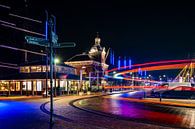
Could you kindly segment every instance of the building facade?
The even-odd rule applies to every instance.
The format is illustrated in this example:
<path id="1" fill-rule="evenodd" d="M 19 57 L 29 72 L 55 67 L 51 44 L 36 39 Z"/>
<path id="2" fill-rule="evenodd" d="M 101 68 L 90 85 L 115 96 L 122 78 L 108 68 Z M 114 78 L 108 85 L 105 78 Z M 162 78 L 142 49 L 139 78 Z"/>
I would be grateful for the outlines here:
<path id="1" fill-rule="evenodd" d="M 108 55 L 108 52 L 106 52 L 106 49 L 100 45 L 101 41 L 98 34 L 97 35 L 96 39 L 95 37 L 95 42 L 93 46 L 91 47 L 89 51 L 81 54 L 78 54 L 74 56 L 65 62 L 64 63 L 71 66 L 76 68 L 76 74 L 82 76 L 83 76 L 89 80 L 90 89 L 94 90 L 98 90 L 102 88 L 103 85 L 106 85 L 106 79 L 104 78 L 105 72 L 108 68 L 109 66 L 110 65 L 106 64 L 106 59 Z M 80 80 L 81 82 L 83 81 L 81 80 Z M 82 83 L 81 86 L 82 88 Z"/>
<path id="2" fill-rule="evenodd" d="M 19 71 L 18 73 L 3 77 L 0 78 L 0 94 L 9 96 L 10 95 L 42 95 L 46 90 L 46 88 L 48 92 L 50 89 L 50 81 L 49 77 L 50 67 L 45 65 L 44 62 L 38 63 L 31 63 L 19 66 Z M 79 82 L 80 77 L 76 74 L 76 69 L 73 67 L 67 65 L 61 64 L 63 65 L 58 65 L 54 66 L 54 76 L 53 83 L 54 91 L 54 95 L 69 94 L 77 93 L 78 92 Z M 85 85 L 89 85 L 88 82 L 83 79 L 84 86 Z"/>

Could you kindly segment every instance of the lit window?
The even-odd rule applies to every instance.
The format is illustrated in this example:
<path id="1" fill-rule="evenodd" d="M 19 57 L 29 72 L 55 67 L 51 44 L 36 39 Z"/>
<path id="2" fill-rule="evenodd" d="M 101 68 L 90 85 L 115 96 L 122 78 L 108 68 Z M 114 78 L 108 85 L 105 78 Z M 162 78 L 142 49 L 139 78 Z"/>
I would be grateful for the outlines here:
<path id="1" fill-rule="evenodd" d="M 24 72 L 26 73 L 30 73 L 30 68 L 31 67 L 27 66 L 25 67 L 24 68 Z"/>
<path id="2" fill-rule="evenodd" d="M 30 67 L 26 66 L 27 67 L 20 67 L 20 72 L 23 73 L 29 73 L 30 71 Z"/>
<path id="3" fill-rule="evenodd" d="M 37 81 L 37 91 L 42 91 L 41 81 Z"/>
<path id="4" fill-rule="evenodd" d="M 23 73 L 25 72 L 25 68 L 24 67 L 20 67 L 20 72 Z"/>
<path id="5" fill-rule="evenodd" d="M 28 81 L 27 84 L 27 90 L 29 91 L 33 90 L 32 89 L 31 81 Z"/>
<path id="6" fill-rule="evenodd" d="M 37 66 L 31 66 L 31 72 L 37 72 Z"/>
<path id="7" fill-rule="evenodd" d="M 37 66 L 37 72 L 43 72 L 41 71 L 42 67 L 41 66 Z"/>
<path id="8" fill-rule="evenodd" d="M 42 72 L 46 72 L 46 66 L 42 66 Z"/>
<path id="9" fill-rule="evenodd" d="M 20 82 L 16 82 L 16 91 L 20 91 Z"/>

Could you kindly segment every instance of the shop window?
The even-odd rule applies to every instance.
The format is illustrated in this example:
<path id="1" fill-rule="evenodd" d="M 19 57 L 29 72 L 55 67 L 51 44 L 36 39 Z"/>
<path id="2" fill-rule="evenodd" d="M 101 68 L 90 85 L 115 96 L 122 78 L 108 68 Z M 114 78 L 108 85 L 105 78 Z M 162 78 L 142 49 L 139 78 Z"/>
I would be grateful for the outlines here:
<path id="1" fill-rule="evenodd" d="M 27 90 L 30 91 L 32 90 L 32 86 L 31 81 L 28 81 L 27 84 Z"/>
<path id="2" fill-rule="evenodd" d="M 26 82 L 22 82 L 22 89 L 25 90 L 26 90 Z"/>
<path id="3" fill-rule="evenodd" d="M 37 81 L 37 91 L 42 91 L 42 86 L 41 83 L 42 85 L 41 81 Z"/>
<path id="4" fill-rule="evenodd" d="M 20 82 L 16 82 L 16 91 L 20 91 Z"/>
<path id="5" fill-rule="evenodd" d="M 8 82 L 1 82 L 0 85 L 0 91 L 8 91 Z"/>
<path id="6" fill-rule="evenodd" d="M 64 81 L 60 81 L 60 87 L 64 87 Z"/>
<path id="7" fill-rule="evenodd" d="M 33 86 L 33 90 L 36 91 L 37 91 L 37 82 L 35 81 L 33 81 L 33 85 L 31 86 Z"/>
<path id="8" fill-rule="evenodd" d="M 10 91 L 15 91 L 15 82 L 10 82 Z"/>

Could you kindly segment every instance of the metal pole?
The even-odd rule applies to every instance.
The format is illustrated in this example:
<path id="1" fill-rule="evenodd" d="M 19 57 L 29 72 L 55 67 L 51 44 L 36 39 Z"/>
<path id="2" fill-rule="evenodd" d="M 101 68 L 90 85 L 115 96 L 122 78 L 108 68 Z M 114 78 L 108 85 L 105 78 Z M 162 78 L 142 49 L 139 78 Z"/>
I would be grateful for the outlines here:
<path id="1" fill-rule="evenodd" d="M 82 72 L 83 72 L 81 68 L 80 73 L 80 83 L 79 88 L 79 92 L 82 91 Z"/>
<path id="2" fill-rule="evenodd" d="M 52 34 L 53 24 L 51 19 L 49 22 L 49 37 L 50 51 L 50 127 L 54 126 L 53 125 L 53 45 L 52 38 Z"/>
<path id="3" fill-rule="evenodd" d="M 48 96 L 48 48 L 44 49 L 46 50 L 46 99 Z M 48 13 L 46 9 L 45 11 L 46 15 L 45 28 L 45 39 L 48 40 Z"/>
<path id="4" fill-rule="evenodd" d="M 56 98 L 56 63 L 54 59 L 54 95 Z"/>
<path id="5" fill-rule="evenodd" d="M 92 91 L 91 86 L 91 72 L 89 72 L 89 87 L 90 91 Z"/>
<path id="6" fill-rule="evenodd" d="M 48 50 L 45 51 L 47 51 L 46 64 L 46 99 L 48 96 Z"/>
<path id="7" fill-rule="evenodd" d="M 99 91 L 99 71 L 97 71 L 97 81 L 98 93 Z"/>

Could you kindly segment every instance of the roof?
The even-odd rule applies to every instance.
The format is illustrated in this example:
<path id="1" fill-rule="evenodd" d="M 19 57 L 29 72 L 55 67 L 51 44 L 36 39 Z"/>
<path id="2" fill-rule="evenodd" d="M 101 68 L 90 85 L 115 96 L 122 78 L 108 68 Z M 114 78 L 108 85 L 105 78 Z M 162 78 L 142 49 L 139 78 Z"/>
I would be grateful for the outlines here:
<path id="1" fill-rule="evenodd" d="M 68 62 L 75 61 L 85 61 L 92 60 L 100 62 L 100 57 L 92 57 L 87 54 L 80 54 L 82 55 L 77 55 L 73 56 L 69 61 L 68 59 Z"/>
<path id="2" fill-rule="evenodd" d="M 91 60 L 89 56 L 87 55 L 89 54 L 85 54 L 81 55 L 78 55 L 74 56 L 71 60 L 68 61 L 82 61 Z"/>
<path id="3" fill-rule="evenodd" d="M 46 65 L 46 61 L 42 60 L 43 61 L 37 61 L 29 62 L 21 64 L 19 65 L 22 66 L 27 66 L 40 65 Z M 63 66 L 65 67 L 76 68 L 69 65 L 62 63 L 58 64 L 55 65 L 59 66 Z M 49 64 L 48 63 L 48 65 L 49 65 Z"/>
<path id="4" fill-rule="evenodd" d="M 17 73 L 19 74 L 14 74 L 6 76 L 0 77 L 0 80 L 18 80 L 33 79 L 46 79 L 46 73 Z M 67 79 L 76 80 L 80 80 L 80 76 L 76 75 L 70 74 L 56 73 L 56 79 Z M 88 80 L 85 78 L 83 78 L 83 80 Z M 48 75 L 48 80 L 49 78 L 49 73 Z"/>

